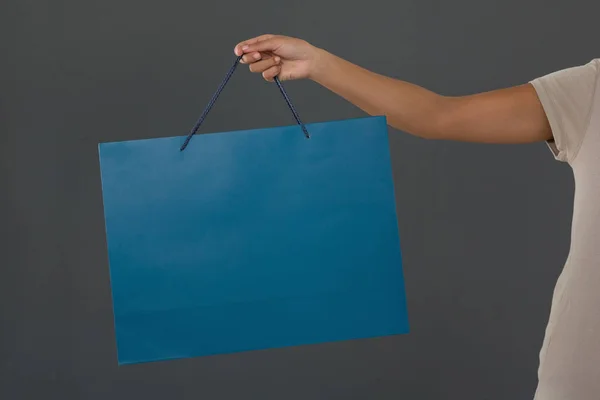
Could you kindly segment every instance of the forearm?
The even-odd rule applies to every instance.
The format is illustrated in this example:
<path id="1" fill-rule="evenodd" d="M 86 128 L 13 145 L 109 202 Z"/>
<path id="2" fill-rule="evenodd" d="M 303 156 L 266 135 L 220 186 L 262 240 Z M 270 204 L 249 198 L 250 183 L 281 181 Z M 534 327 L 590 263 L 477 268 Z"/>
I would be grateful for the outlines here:
<path id="1" fill-rule="evenodd" d="M 319 55 L 313 73 L 310 78 L 317 83 L 337 94 L 358 107 L 370 115 L 385 115 L 389 125 L 402 131 L 426 138 L 437 138 L 441 136 L 440 117 L 447 102 L 446 98 L 414 84 L 380 75 L 353 64 L 323 50 L 319 50 Z"/>

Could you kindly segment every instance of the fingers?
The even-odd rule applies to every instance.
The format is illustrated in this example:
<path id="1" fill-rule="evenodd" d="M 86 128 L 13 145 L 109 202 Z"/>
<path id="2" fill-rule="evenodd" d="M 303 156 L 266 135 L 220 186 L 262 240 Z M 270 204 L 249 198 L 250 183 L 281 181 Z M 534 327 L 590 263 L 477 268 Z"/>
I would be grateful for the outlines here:
<path id="1" fill-rule="evenodd" d="M 266 52 L 275 52 L 282 46 L 283 40 L 279 37 L 275 36 L 256 41 L 252 43 L 247 43 L 236 46 L 235 50 L 237 55 L 239 56 L 245 53 L 245 54 L 257 52 L 263 53 Z"/>
<path id="2" fill-rule="evenodd" d="M 281 38 L 275 37 L 270 38 L 266 39 L 250 44 L 242 45 L 242 49 L 245 53 L 252 52 L 276 52 L 281 45 L 283 44 Z"/>
<path id="3" fill-rule="evenodd" d="M 262 72 L 262 75 L 264 79 L 270 82 L 272 82 L 276 76 L 280 74 L 281 70 L 281 65 L 275 65 Z"/>
<path id="4" fill-rule="evenodd" d="M 267 58 L 266 55 L 263 55 L 258 52 L 254 52 L 252 53 L 244 54 L 244 55 L 240 61 L 241 63 L 245 64 L 249 64 L 254 63 L 258 61 L 262 58 Z"/>
<path id="5" fill-rule="evenodd" d="M 244 55 L 241 59 L 240 62 L 243 64 L 251 64 L 256 62 L 260 60 L 264 60 L 272 58 L 273 56 L 272 54 L 268 53 L 252 52 L 254 53 L 249 53 Z"/>
<path id="6" fill-rule="evenodd" d="M 262 73 L 266 71 L 275 66 L 279 65 L 280 61 L 280 58 L 276 56 L 277 57 L 272 57 L 261 60 L 254 63 L 249 66 L 250 71 L 256 73 Z"/>
<path id="7" fill-rule="evenodd" d="M 279 56 L 273 56 L 273 54 L 283 43 L 282 38 L 271 34 L 266 34 L 240 42 L 234 47 L 234 52 L 238 57 L 241 56 L 240 63 L 249 64 L 250 71 L 256 73 L 261 73 L 264 79 L 270 82 L 281 72 L 281 60 Z"/>
<path id="8" fill-rule="evenodd" d="M 240 56 L 245 52 L 242 50 L 245 46 L 254 44 L 261 41 L 273 38 L 275 35 L 270 34 L 266 34 L 264 35 L 258 36 L 241 42 L 236 45 L 234 49 L 234 53 L 238 56 Z"/>

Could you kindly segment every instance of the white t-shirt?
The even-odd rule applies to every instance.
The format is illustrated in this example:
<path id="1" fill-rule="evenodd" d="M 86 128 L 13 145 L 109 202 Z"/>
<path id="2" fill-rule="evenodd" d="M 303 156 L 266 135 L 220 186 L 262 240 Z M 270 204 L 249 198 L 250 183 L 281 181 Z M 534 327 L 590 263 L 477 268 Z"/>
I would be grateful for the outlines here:
<path id="1" fill-rule="evenodd" d="M 600 77 L 600 58 L 586 64 L 566 69 L 530 81 L 536 90 L 552 128 L 554 139 L 548 143 L 556 159 L 570 165 L 574 174 L 575 190 L 570 252 L 555 288 L 549 319 L 540 355 L 538 374 L 539 381 L 534 400 L 600 400 Z"/>

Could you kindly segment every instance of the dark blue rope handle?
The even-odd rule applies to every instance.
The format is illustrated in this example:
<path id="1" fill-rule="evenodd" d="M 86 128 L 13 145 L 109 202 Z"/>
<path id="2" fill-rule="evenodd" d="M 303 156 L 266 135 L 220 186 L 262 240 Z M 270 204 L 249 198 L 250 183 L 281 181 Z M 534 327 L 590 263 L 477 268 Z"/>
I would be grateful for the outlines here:
<path id="1" fill-rule="evenodd" d="M 216 101 L 233 74 L 239 63 L 242 57 L 243 56 L 239 56 L 231 67 L 227 74 L 212 97 L 202 114 L 186 138 L 180 149 L 181 152 L 187 147 L 192 137 L 197 131 L 214 105 Z M 297 112 L 278 77 L 275 77 L 274 79 L 284 98 L 289 108 L 292 112 L 298 124 L 301 128 L 306 138 L 311 138 L 306 127 L 300 118 Z"/>

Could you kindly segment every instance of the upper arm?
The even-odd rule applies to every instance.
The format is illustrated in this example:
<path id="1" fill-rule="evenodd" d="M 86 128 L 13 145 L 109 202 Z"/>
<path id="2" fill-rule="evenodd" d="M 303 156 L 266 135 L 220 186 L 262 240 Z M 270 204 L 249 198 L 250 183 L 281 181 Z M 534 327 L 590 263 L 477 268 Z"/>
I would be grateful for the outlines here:
<path id="1" fill-rule="evenodd" d="M 536 79 L 523 85 L 468 96 L 445 98 L 439 123 L 441 137 L 453 140 L 489 143 L 527 143 L 545 141 L 556 144 L 559 150 L 567 158 L 567 153 L 573 153 L 583 135 L 589 120 L 596 78 L 598 74 L 598 63 L 594 60 L 588 64 L 558 71 Z"/>
<path id="2" fill-rule="evenodd" d="M 530 83 L 509 88 L 465 96 L 444 98 L 438 126 L 440 137 L 444 139 L 472 142 L 487 143 L 527 143 L 548 140 L 552 137 L 551 128 L 535 89 Z"/>

